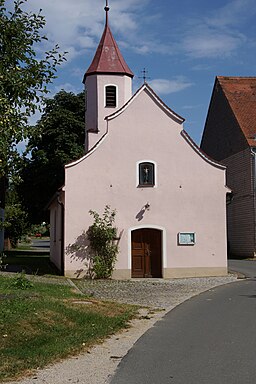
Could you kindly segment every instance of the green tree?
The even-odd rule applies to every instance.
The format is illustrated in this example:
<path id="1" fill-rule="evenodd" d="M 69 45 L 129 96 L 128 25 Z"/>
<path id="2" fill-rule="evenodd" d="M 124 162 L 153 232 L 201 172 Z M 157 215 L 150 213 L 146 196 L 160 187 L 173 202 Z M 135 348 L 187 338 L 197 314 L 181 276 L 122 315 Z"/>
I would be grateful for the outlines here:
<path id="1" fill-rule="evenodd" d="M 58 52 L 59 49 L 57 45 L 51 50 L 47 51 L 43 56 L 39 56 L 37 49 L 40 43 L 48 39 L 42 33 L 45 23 L 45 19 L 40 10 L 37 14 L 29 12 L 25 12 L 22 7 L 26 0 L 8 1 L 0 0 L 0 109 L 0 178 L 9 175 L 15 168 L 17 156 L 16 144 L 25 138 L 29 137 L 30 133 L 28 122 L 28 117 L 33 114 L 43 101 L 46 93 L 48 84 L 56 77 L 56 72 L 57 66 L 66 58 Z"/>
<path id="2" fill-rule="evenodd" d="M 29 141 L 27 149 L 31 156 L 30 158 L 24 158 L 24 163 L 21 175 L 22 182 L 19 187 L 20 198 L 22 199 L 29 215 L 29 221 L 34 224 L 47 221 L 47 213 L 44 209 L 47 204 L 58 188 L 64 184 L 64 165 L 84 155 L 85 111 L 84 92 L 77 95 L 70 92 L 60 91 L 51 99 L 46 100 L 46 105 L 45 110 L 41 118 L 33 129 L 33 136 Z"/>
<path id="3" fill-rule="evenodd" d="M 12 185 L 8 190 L 6 195 L 5 218 L 4 226 L 5 230 L 5 237 L 10 239 L 11 245 L 15 248 L 18 242 L 24 234 L 26 234 L 29 228 L 27 217 L 27 214 L 23 208 L 22 204 L 20 203 L 19 198 Z"/>

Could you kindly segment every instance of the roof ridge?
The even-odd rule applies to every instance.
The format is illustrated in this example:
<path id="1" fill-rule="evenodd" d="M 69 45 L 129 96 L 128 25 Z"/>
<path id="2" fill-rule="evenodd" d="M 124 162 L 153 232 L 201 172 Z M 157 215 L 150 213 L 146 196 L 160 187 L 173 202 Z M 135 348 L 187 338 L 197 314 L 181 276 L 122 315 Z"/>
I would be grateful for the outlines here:
<path id="1" fill-rule="evenodd" d="M 145 89 L 156 99 L 158 103 L 162 105 L 162 107 L 170 113 L 175 119 L 181 123 L 182 123 L 186 120 L 185 119 L 174 111 L 167 105 L 161 99 L 148 84 L 147 82 L 146 82 L 142 84 L 142 85 L 132 96 L 127 102 L 116 111 L 109 115 L 105 117 L 105 120 L 110 120 L 121 113 L 122 111 L 126 109 L 128 105 L 132 102 L 143 89 Z"/>
<path id="2" fill-rule="evenodd" d="M 256 76 L 216 76 L 218 80 L 219 79 L 224 79 L 228 80 L 230 79 L 237 80 L 241 80 L 246 79 L 244 80 L 252 79 L 256 79 Z"/>

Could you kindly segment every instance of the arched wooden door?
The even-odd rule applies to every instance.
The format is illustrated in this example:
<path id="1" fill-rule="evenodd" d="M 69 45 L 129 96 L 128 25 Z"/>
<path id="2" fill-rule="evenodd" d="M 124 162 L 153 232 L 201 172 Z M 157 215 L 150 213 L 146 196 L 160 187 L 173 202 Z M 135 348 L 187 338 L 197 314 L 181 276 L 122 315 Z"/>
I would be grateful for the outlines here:
<path id="1" fill-rule="evenodd" d="M 162 231 L 155 229 L 151 229 L 145 228 L 143 229 L 139 229 L 132 231 L 131 237 L 132 247 L 132 278 L 147 278 L 151 277 L 156 278 L 162 278 Z"/>

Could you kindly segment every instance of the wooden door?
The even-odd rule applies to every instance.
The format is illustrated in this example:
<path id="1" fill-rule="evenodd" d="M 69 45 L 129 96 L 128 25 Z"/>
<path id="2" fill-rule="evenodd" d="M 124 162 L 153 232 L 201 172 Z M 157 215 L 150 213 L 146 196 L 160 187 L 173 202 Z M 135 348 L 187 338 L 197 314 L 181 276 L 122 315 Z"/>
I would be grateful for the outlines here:
<path id="1" fill-rule="evenodd" d="M 140 229 L 132 231 L 132 277 L 136 278 L 157 277 L 162 277 L 162 249 L 161 245 L 162 241 L 161 236 L 161 231 L 154 229 Z"/>

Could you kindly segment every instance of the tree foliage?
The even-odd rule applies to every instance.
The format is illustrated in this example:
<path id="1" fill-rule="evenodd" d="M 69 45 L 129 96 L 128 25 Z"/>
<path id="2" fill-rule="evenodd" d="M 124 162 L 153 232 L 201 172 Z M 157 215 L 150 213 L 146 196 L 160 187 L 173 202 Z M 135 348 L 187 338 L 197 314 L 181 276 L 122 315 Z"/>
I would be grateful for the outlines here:
<path id="1" fill-rule="evenodd" d="M 38 45 L 48 38 L 41 33 L 45 25 L 45 19 L 40 10 L 36 13 L 27 12 L 22 9 L 23 5 L 27 0 L 19 0 L 8 2 L 4 0 L 0 0 L 0 109 L 0 178 L 12 171 L 16 164 L 17 156 L 16 144 L 25 138 L 29 137 L 30 131 L 28 124 L 28 117 L 38 109 L 47 92 L 47 87 L 56 76 L 56 72 L 57 66 L 66 58 L 59 52 L 59 48 L 57 45 L 42 56 L 38 54 Z M 12 6 L 12 10 L 8 9 Z"/>
<path id="2" fill-rule="evenodd" d="M 19 187 L 20 196 L 29 214 L 29 221 L 34 224 L 47 220 L 46 214 L 43 210 L 59 187 L 64 184 L 64 165 L 80 157 L 84 154 L 84 144 L 85 124 L 84 117 L 85 111 L 84 92 L 77 95 L 70 92 L 60 91 L 51 99 L 46 100 L 45 110 L 41 118 L 33 129 L 33 136 L 29 141 L 27 149 L 31 156 L 30 158 L 24 158 L 24 162 L 21 177 L 22 181 Z"/>
<path id="3" fill-rule="evenodd" d="M 27 213 L 25 211 L 13 186 L 11 186 L 7 191 L 5 211 L 5 220 L 3 224 L 5 232 L 5 237 L 10 239 L 11 246 L 15 248 L 18 242 L 24 234 L 26 234 L 29 228 L 27 217 Z"/>

